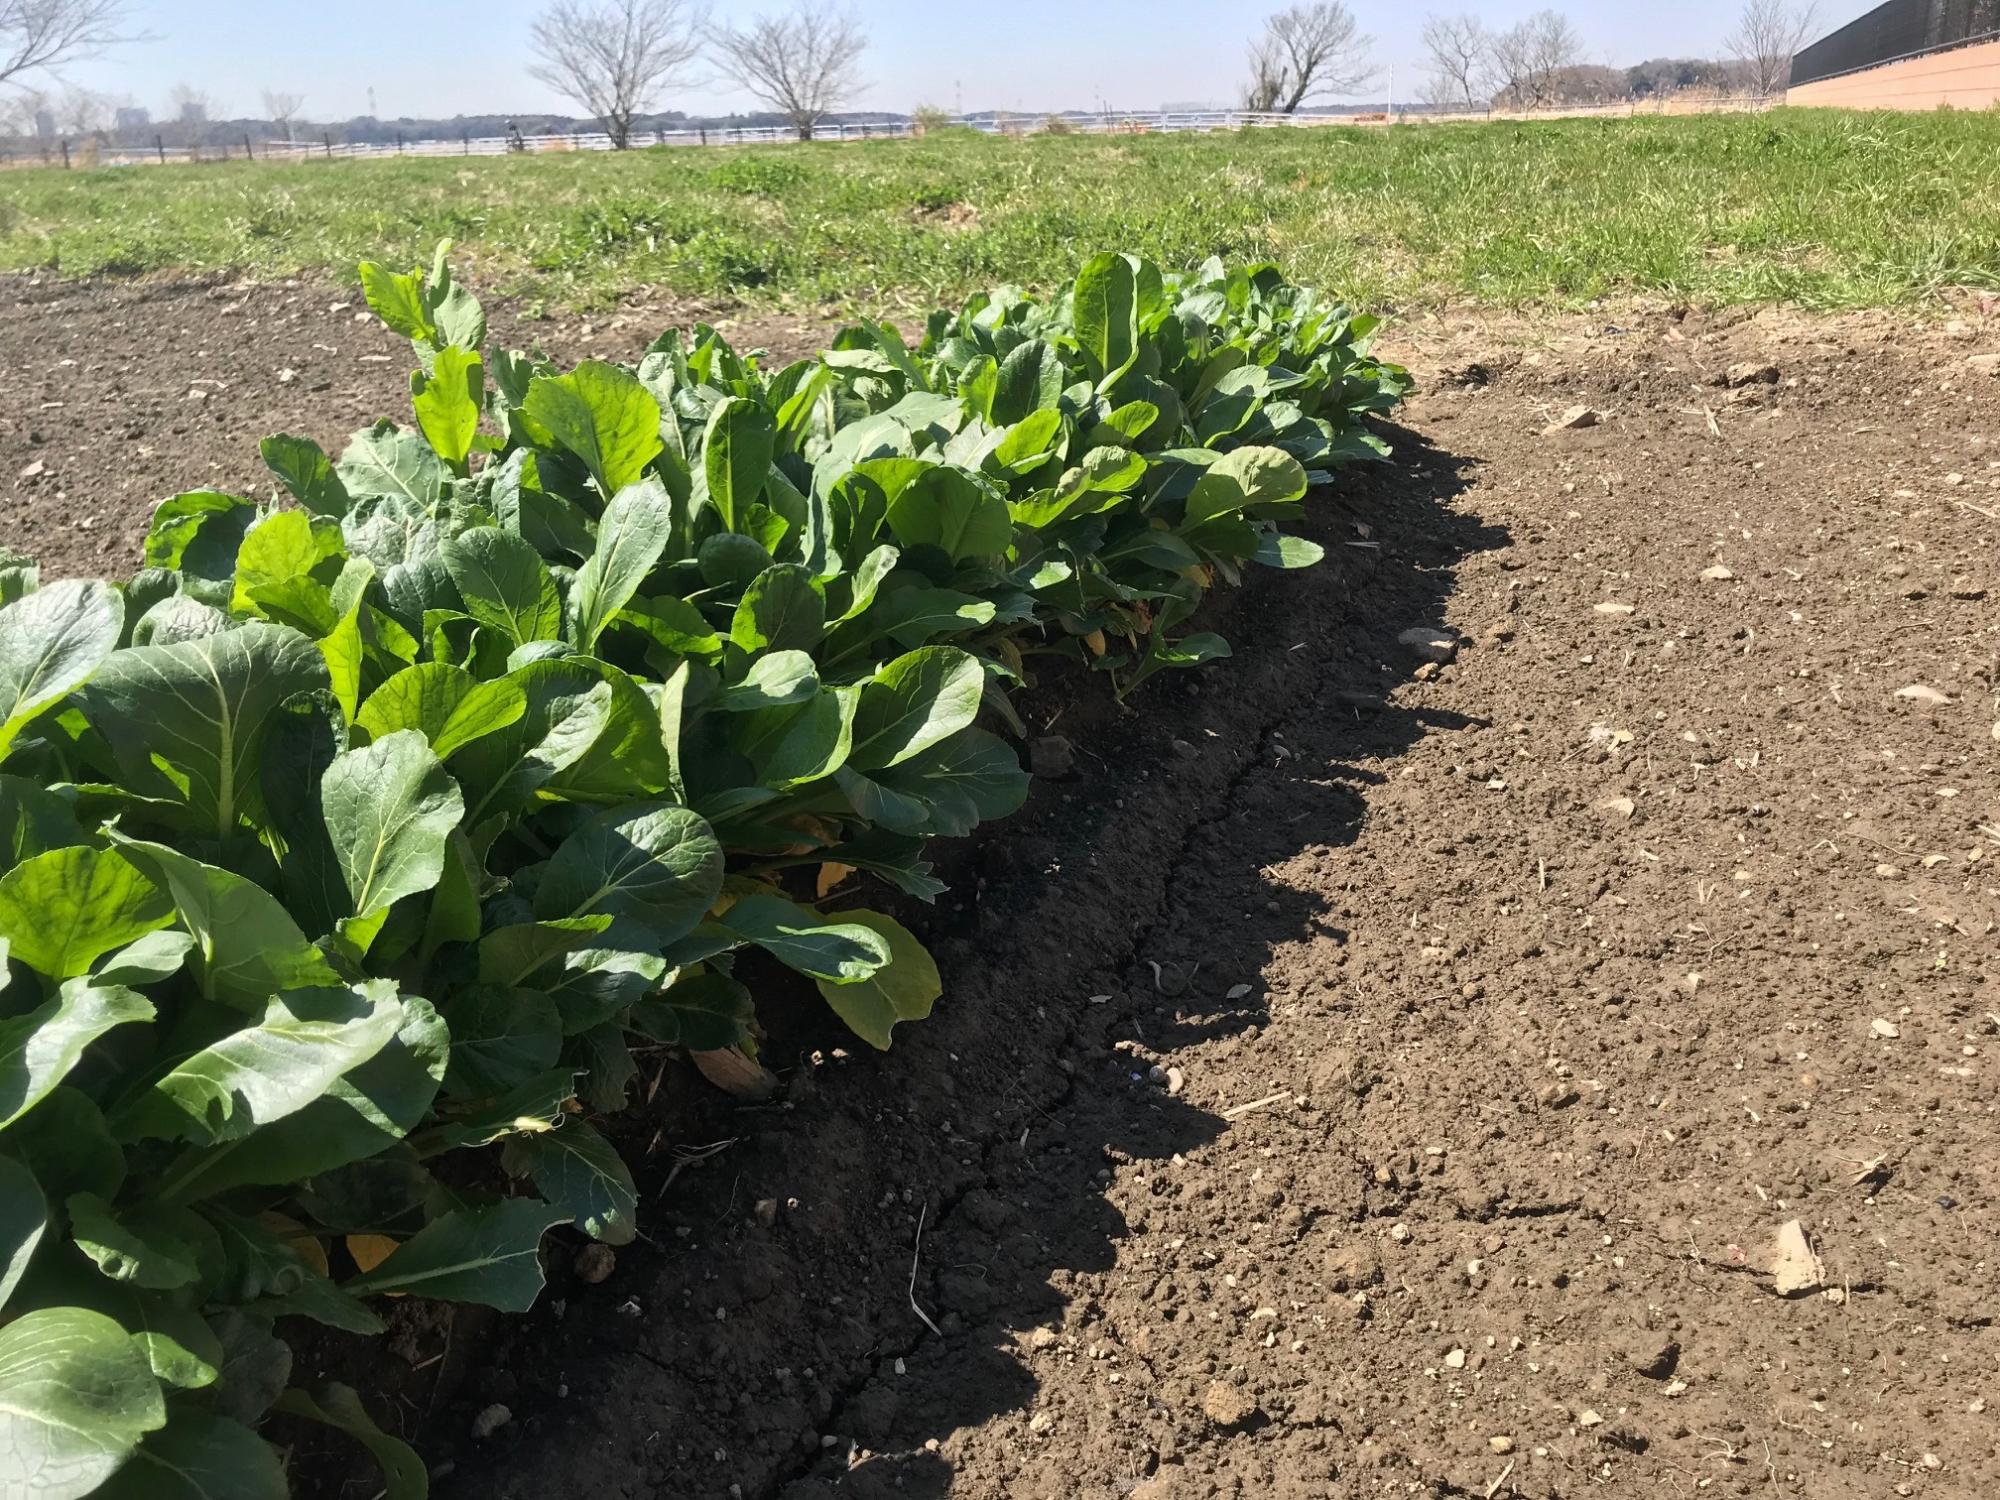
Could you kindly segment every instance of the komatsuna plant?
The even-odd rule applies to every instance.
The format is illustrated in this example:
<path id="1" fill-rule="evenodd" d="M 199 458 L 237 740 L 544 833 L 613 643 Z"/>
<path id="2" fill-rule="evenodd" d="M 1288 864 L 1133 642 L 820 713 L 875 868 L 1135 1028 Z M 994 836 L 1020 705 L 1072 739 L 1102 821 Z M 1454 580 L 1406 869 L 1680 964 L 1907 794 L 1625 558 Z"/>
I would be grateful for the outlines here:
<path id="1" fill-rule="evenodd" d="M 1392 406 L 1408 379 L 1366 352 L 1372 324 L 1259 266 L 1170 276 L 1131 256 L 1099 255 L 1051 299 L 1003 289 L 931 318 L 914 345 L 884 323 L 856 324 L 818 356 L 769 369 L 704 327 L 663 338 L 634 365 L 552 363 L 488 347 L 483 312 L 440 254 L 428 273 L 361 268 L 370 306 L 413 344 L 412 426 L 375 423 L 333 457 L 302 436 L 268 438 L 269 500 L 201 489 L 159 506 L 132 579 L 42 583 L 29 561 L 0 556 L 0 1390 L 0 1476 L 49 1496 L 283 1495 L 279 1455 L 255 1429 L 273 1411 L 343 1429 L 371 1451 L 394 1497 L 422 1494 L 423 1467 L 343 1389 L 292 1385 L 286 1331 L 301 1319 L 353 1334 L 379 1329 L 384 1294 L 528 1307 L 541 1287 L 540 1240 L 557 1224 L 617 1245 L 636 1234 L 635 1182 L 601 1124 L 627 1104 L 642 1051 L 682 1050 L 759 1077 L 757 992 L 788 972 L 875 1048 L 940 998 L 937 966 L 880 899 L 936 897 L 928 845 L 1014 811 L 1027 794 L 1014 699 L 1059 659 L 1103 673 L 1121 700 L 1158 672 L 1221 659 L 1227 643 L 1190 625 L 1204 596 L 1254 566 L 1308 567 L 1320 548 L 1286 529 L 1340 466 L 1384 452 L 1365 419 Z"/>

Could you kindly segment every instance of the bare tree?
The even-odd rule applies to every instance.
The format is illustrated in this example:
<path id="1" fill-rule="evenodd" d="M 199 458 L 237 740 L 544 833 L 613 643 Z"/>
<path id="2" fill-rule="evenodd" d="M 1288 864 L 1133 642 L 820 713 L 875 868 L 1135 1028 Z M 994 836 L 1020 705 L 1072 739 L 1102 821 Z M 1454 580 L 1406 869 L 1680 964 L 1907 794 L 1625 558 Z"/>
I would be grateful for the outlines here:
<path id="1" fill-rule="evenodd" d="M 1494 37 L 1490 48 L 1497 98 L 1507 107 L 1518 110 L 1532 110 L 1551 106 L 1559 101 L 1565 74 L 1579 65 L 1583 55 L 1582 43 L 1568 17 L 1558 12 L 1544 9 Z"/>
<path id="2" fill-rule="evenodd" d="M 822 119 L 849 103 L 863 90 L 857 64 L 868 43 L 854 14 L 818 0 L 801 0 L 790 13 L 759 18 L 740 28 L 724 25 L 713 32 L 722 71 L 783 116 L 801 140 L 811 140 Z"/>
<path id="3" fill-rule="evenodd" d="M 1357 21 L 1342 0 L 1315 0 L 1311 3 L 1297 3 L 1269 17 L 1250 52 L 1251 81 L 1244 90 L 1246 106 L 1290 114 L 1310 99 L 1350 94 L 1370 83 L 1377 71 L 1366 60 L 1372 39 L 1360 33 Z"/>
<path id="4" fill-rule="evenodd" d="M 111 106 L 108 96 L 81 87 L 69 86 L 57 97 L 53 111 L 58 130 L 64 136 L 80 138 L 91 135 L 105 128 L 109 123 Z"/>
<path id="5" fill-rule="evenodd" d="M 634 116 L 648 112 L 667 88 L 688 81 L 688 69 L 699 54 L 706 14 L 698 0 L 557 0 L 533 23 L 532 36 L 541 61 L 530 67 L 530 74 L 600 118 L 616 149 L 629 147 Z"/>
<path id="6" fill-rule="evenodd" d="M 266 89 L 262 91 L 262 104 L 267 117 L 282 130 L 286 141 L 290 142 L 293 138 L 293 125 L 303 105 L 303 96 L 289 92 Z"/>
<path id="7" fill-rule="evenodd" d="M 0 0 L 0 83 L 32 70 L 60 68 L 64 63 L 90 57 L 118 41 L 128 39 L 122 31 L 126 0 Z"/>
<path id="8" fill-rule="evenodd" d="M 1743 61 L 1750 87 L 1760 98 L 1782 93 L 1788 85 L 1793 57 L 1816 28 L 1817 6 L 1814 0 L 1795 5 L 1786 0 L 1746 0 L 1738 25 L 1723 43 L 1729 54 Z"/>
<path id="9" fill-rule="evenodd" d="M 1480 17 L 1470 12 L 1452 16 L 1428 15 L 1420 34 L 1431 60 L 1430 100 L 1435 105 L 1472 108 L 1479 100 L 1490 65 L 1491 39 Z"/>
<path id="10" fill-rule="evenodd" d="M 37 134 L 37 118 L 49 110 L 48 96 L 44 92 L 19 84 L 13 91 L 0 93 L 0 136 L 28 138 Z"/>
<path id="11" fill-rule="evenodd" d="M 1256 113 L 1275 112 L 1286 87 L 1286 76 L 1283 61 L 1275 45 L 1267 35 L 1253 43 L 1249 56 L 1250 75 L 1242 90 L 1243 108 Z"/>

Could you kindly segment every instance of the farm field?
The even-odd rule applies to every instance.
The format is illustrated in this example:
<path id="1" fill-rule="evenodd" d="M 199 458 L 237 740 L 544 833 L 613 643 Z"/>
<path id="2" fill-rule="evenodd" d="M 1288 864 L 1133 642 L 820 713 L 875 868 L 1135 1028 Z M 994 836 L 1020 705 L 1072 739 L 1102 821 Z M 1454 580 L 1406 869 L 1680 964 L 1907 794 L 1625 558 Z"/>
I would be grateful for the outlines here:
<path id="1" fill-rule="evenodd" d="M 997 138 L 949 135 L 924 140 L 489 158 L 8 172 L 0 182 L 0 269 L 80 275 L 351 273 L 363 257 L 416 264 L 442 236 L 456 239 L 484 286 L 517 294 L 531 310 L 609 307 L 634 285 L 788 310 L 919 310 L 1003 280 L 1046 286 L 1071 274 L 1078 245 L 1118 244 L 1172 266 L 1207 258 L 1281 260 L 1294 278 L 1384 309 L 1468 299 L 1500 305 L 1571 305 L 1636 291 L 1717 304 L 1783 299 L 1818 307 L 1883 305 L 1965 283 L 1993 286 L 2000 257 L 2000 118 L 1977 114 L 1902 116 L 1782 110 L 1771 115 L 1245 132 L 1206 136 Z"/>
<path id="2" fill-rule="evenodd" d="M 680 1500 L 1222 1500 L 1222 1496 L 1979 1495 L 2000 1486 L 1990 1286 L 2000 1195 L 1991 1059 L 2000 1042 L 2000 377 L 2000 122 L 1780 115 L 1163 140 L 956 141 L 724 153 L 0 177 L 0 543 L 41 557 L 45 577 L 129 575 L 159 497 L 197 487 L 268 494 L 257 439 L 286 431 L 326 444 L 409 404 L 409 342 L 381 327 L 341 268 L 358 254 L 415 264 L 447 233 L 488 301 L 492 348 L 542 345 L 555 360 L 636 360 L 660 329 L 703 317 L 779 363 L 818 351 L 853 312 L 895 317 L 1001 278 L 1050 286 L 1096 247 L 1130 246 L 1179 269 L 1213 253 L 1261 257 L 1396 314 L 1378 344 L 1418 385 L 1379 432 L 1394 458 L 1344 470 L 1293 528 L 1328 551 L 1320 567 L 1257 574 L 1201 617 L 1235 644 L 1231 661 L 1147 682 L 1128 713 L 1079 672 L 1024 698 L 1036 780 L 1024 811 L 939 859 L 951 895 L 897 908 L 936 954 L 944 998 L 877 1055 L 815 1006 L 763 1016 L 781 1100 L 742 1106 L 663 1055 L 614 1135 L 637 1164 L 642 1234 L 606 1264 L 568 1229 L 547 1240 L 548 1288 L 526 1316 L 401 1303 L 386 1341 L 302 1340 L 294 1379 L 343 1378 L 432 1466 L 432 1495 L 527 1500 L 567 1493 Z M 301 1423 L 278 1420 L 303 1495 L 367 1500 L 382 1481 Z M 1818 1264 L 1773 1255 L 1796 1220 Z"/>

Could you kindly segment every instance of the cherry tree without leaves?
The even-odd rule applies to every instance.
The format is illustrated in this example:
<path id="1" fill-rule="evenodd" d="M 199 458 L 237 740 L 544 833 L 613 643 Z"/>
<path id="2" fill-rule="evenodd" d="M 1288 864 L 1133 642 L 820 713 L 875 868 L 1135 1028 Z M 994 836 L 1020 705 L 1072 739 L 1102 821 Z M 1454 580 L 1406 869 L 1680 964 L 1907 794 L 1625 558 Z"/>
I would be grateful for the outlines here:
<path id="1" fill-rule="evenodd" d="M 574 101 L 601 121 L 615 148 L 624 150 L 630 143 L 633 118 L 650 110 L 669 87 L 686 81 L 690 66 L 699 54 L 706 13 L 695 0 L 557 0 L 532 25 L 533 42 L 541 60 L 530 67 L 529 74 Z"/>
<path id="2" fill-rule="evenodd" d="M 801 140 L 811 140 L 821 121 L 857 97 L 862 88 L 857 64 L 868 43 L 852 13 L 804 0 L 789 13 L 758 18 L 743 27 L 722 26 L 713 33 L 722 71 L 785 118 Z"/>
<path id="3" fill-rule="evenodd" d="M 1785 0 L 1747 0 L 1735 30 L 1724 41 L 1725 50 L 1744 64 L 1749 86 L 1760 98 L 1782 93 L 1789 81 L 1793 57 L 1814 30 L 1817 14 L 1817 4 L 1794 5 Z"/>
<path id="4" fill-rule="evenodd" d="M 35 70 L 60 68 L 64 63 L 90 57 L 112 44 L 128 38 L 121 29 L 125 16 L 125 0 L 0 0 L 0 83 Z"/>
<path id="5" fill-rule="evenodd" d="M 1254 110 L 1292 114 L 1309 100 L 1355 93 L 1374 78 L 1377 70 L 1366 61 L 1371 39 L 1360 33 L 1355 17 L 1341 0 L 1317 0 L 1293 5 L 1267 18 L 1261 35 L 1253 42 L 1250 57 L 1251 78 L 1243 93 L 1246 107 Z"/>

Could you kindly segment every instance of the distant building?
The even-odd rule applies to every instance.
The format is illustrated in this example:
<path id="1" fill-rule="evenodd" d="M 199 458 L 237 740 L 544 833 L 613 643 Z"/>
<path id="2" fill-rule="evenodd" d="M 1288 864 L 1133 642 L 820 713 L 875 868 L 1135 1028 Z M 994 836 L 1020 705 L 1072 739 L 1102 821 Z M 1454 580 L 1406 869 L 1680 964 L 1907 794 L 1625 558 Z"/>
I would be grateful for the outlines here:
<path id="1" fill-rule="evenodd" d="M 144 107 L 122 106 L 115 110 L 115 126 L 120 131 L 131 131 L 142 130 L 151 124 L 150 111 Z"/>
<path id="2" fill-rule="evenodd" d="M 37 109 L 34 119 L 36 137 L 43 139 L 53 138 L 57 133 L 55 116 L 48 108 Z"/>
<path id="3" fill-rule="evenodd" d="M 1872 109 L 1931 110 L 1943 107 L 1981 111 L 2000 104 L 2000 7 L 1992 0 L 1889 0 L 1803 49 L 1792 59 L 1787 104 Z"/>

